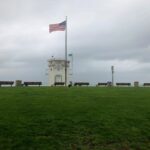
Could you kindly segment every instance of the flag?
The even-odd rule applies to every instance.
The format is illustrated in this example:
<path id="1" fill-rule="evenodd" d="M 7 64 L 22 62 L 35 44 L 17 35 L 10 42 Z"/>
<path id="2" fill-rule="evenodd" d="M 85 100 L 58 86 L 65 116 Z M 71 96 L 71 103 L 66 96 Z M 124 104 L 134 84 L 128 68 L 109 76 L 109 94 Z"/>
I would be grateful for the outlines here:
<path id="1" fill-rule="evenodd" d="M 54 31 L 65 31 L 66 27 L 66 21 L 63 21 L 63 22 L 56 24 L 50 24 L 49 27 L 49 31 L 50 33 Z"/>

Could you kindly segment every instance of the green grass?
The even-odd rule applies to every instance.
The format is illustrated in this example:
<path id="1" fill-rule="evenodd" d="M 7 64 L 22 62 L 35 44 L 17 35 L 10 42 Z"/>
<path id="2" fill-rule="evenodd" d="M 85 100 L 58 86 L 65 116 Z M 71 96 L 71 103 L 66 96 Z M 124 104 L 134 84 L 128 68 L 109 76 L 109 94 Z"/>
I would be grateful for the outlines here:
<path id="1" fill-rule="evenodd" d="M 88 150 L 150 150 L 150 88 L 96 88 L 92 87 L 86 88 L 69 88 L 57 87 L 59 88 L 37 87 L 25 87 L 23 88 L 0 88 L 0 150 L 6 150 L 8 149 L 17 150 Z"/>

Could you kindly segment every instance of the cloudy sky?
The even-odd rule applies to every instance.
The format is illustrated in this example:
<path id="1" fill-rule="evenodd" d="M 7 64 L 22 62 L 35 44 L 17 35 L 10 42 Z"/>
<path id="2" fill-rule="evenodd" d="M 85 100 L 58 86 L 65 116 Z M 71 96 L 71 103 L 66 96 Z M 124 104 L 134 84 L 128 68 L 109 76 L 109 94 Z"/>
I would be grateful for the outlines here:
<path id="1" fill-rule="evenodd" d="M 74 81 L 88 81 L 93 84 L 99 82 L 111 81 L 111 66 L 115 65 L 115 82 L 129 82 L 140 81 L 141 83 L 146 82 L 150 82 L 150 8 L 149 10 L 150 0 L 69 0 L 0 0 L 0 80 L 15 80 L 19 79 L 25 81 L 41 81 L 45 84 L 47 84 L 47 77 L 46 73 L 48 68 L 47 60 L 53 56 L 56 58 L 64 58 L 64 32 L 54 32 L 49 35 L 48 28 L 48 24 L 58 23 L 65 20 L 65 16 L 68 16 L 68 53 L 73 53 L 74 59 Z"/>

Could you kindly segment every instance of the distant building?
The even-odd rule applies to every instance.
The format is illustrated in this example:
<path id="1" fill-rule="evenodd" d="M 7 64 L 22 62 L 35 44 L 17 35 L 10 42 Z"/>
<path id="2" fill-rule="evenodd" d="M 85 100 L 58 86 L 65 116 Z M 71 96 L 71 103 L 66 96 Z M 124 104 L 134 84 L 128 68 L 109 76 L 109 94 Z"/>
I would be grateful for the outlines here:
<path id="1" fill-rule="evenodd" d="M 51 58 L 53 59 L 48 60 L 48 65 L 49 69 L 48 73 L 49 85 L 52 86 L 56 83 L 54 82 L 65 82 L 65 63 L 66 61 L 61 59 L 57 59 Z M 69 78 L 70 80 L 69 69 L 70 63 L 71 62 L 67 61 L 67 85 L 68 85 L 70 81 Z"/>

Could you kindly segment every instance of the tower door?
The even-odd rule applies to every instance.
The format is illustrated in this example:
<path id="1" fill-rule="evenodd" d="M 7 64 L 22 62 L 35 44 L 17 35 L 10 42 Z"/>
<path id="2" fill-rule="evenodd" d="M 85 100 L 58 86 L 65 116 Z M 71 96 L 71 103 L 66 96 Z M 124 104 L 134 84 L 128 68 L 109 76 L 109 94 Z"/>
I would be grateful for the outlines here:
<path id="1" fill-rule="evenodd" d="M 55 82 L 62 82 L 62 75 L 56 75 L 55 78 Z"/>

